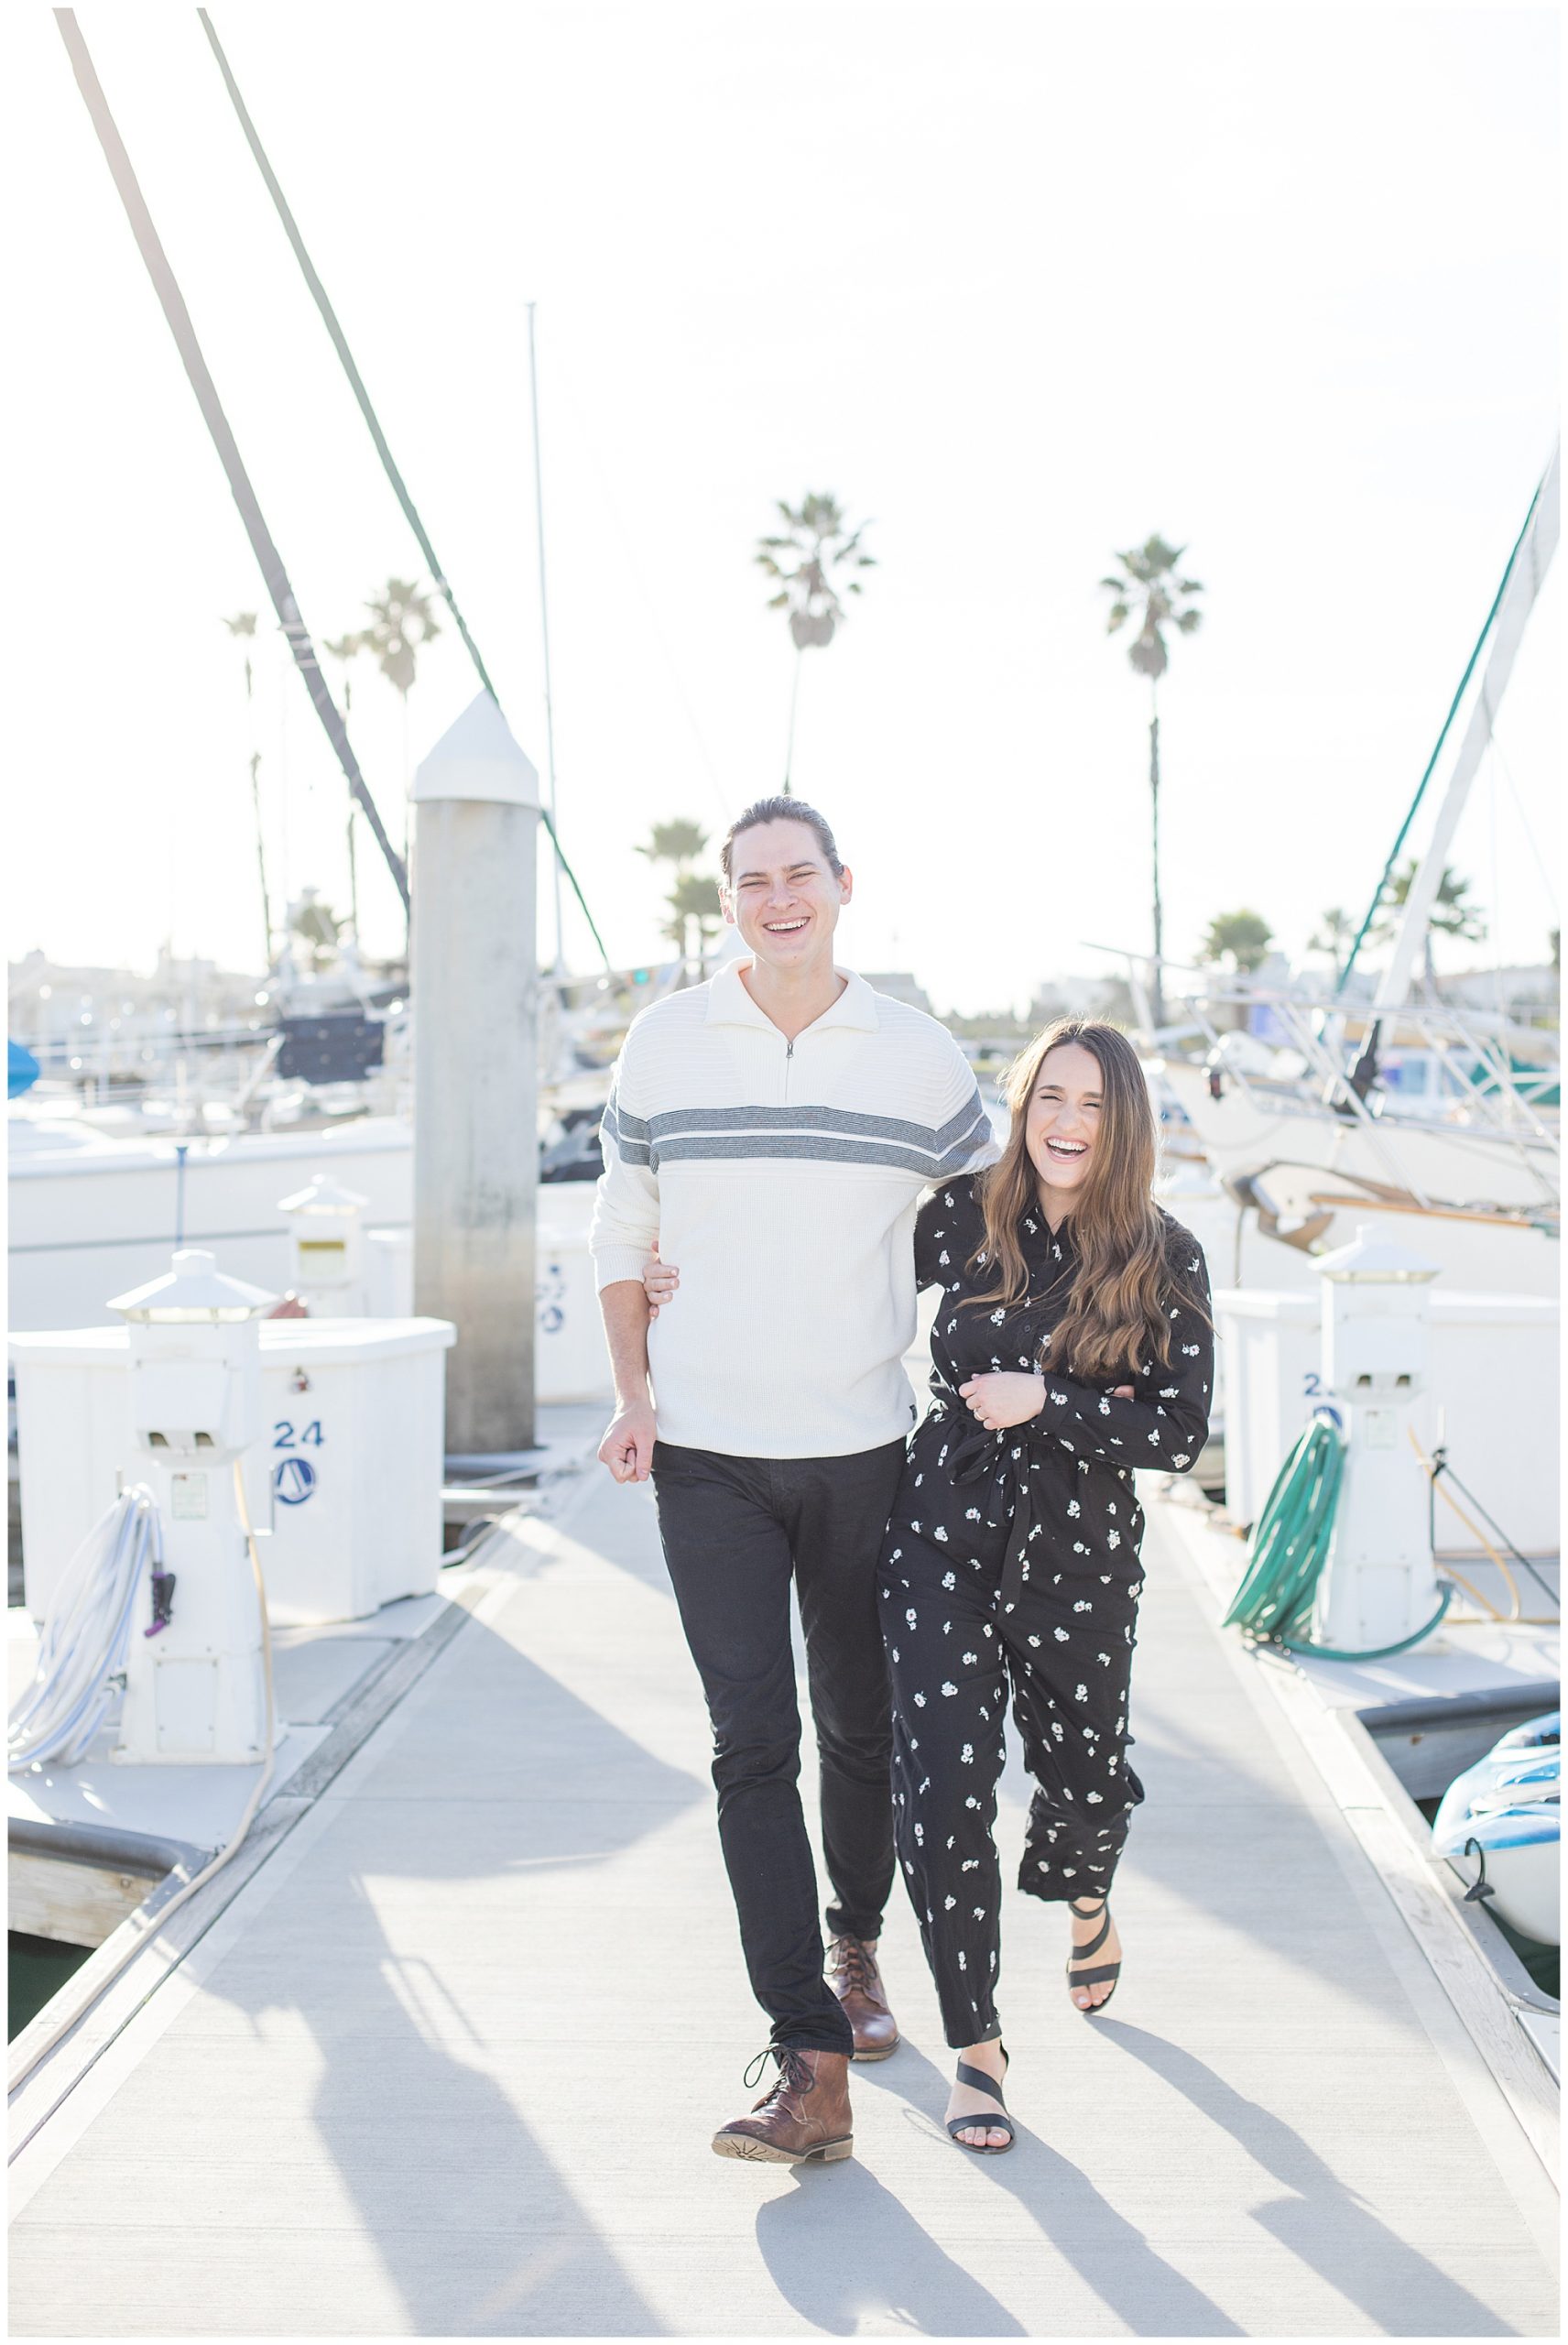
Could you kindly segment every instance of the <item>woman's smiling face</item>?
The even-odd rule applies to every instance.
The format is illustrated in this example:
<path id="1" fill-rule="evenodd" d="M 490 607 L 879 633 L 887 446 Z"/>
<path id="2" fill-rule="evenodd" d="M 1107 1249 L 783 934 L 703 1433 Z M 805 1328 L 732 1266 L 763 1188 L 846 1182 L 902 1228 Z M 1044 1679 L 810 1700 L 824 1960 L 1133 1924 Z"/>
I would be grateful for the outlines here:
<path id="1" fill-rule="evenodd" d="M 1054 1220 L 1070 1209 L 1086 1177 L 1098 1136 L 1104 1096 L 1104 1078 L 1097 1058 L 1080 1043 L 1062 1043 L 1045 1054 L 1027 1110 L 1026 1142 L 1044 1208 Z"/>

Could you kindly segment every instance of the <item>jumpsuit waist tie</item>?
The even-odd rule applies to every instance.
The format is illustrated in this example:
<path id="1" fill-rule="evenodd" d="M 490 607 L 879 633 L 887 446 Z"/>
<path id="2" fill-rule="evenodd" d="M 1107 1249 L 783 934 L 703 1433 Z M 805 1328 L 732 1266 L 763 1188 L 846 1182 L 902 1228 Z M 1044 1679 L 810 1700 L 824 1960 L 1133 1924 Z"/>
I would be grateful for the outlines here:
<path id="1" fill-rule="evenodd" d="M 978 1424 L 949 1386 L 950 1398 L 939 1394 L 931 1403 L 926 1422 L 952 1423 L 954 1427 L 943 1469 L 955 1486 L 974 1486 L 988 1478 L 996 1487 L 1007 1489 L 1011 1503 L 1011 1517 L 1001 1576 L 1000 1599 L 1004 1612 L 1015 1609 L 1022 1598 L 1028 1576 L 1029 1547 L 1035 1532 L 1034 1482 L 1029 1454 L 1024 1442 L 1011 1440 L 1011 1431 L 992 1433 Z M 1051 1451 L 1038 1452 L 1034 1463 L 1052 1458 Z"/>

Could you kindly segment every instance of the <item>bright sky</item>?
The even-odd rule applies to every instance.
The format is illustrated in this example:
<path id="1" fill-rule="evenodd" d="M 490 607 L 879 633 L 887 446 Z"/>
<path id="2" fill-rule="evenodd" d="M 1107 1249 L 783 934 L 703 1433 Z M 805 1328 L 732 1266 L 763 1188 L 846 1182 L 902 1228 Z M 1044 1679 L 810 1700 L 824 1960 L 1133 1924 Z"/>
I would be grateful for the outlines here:
<path id="1" fill-rule="evenodd" d="M 1108 556 L 1160 530 L 1206 584 L 1204 628 L 1177 647 L 1162 704 L 1167 949 L 1190 954 L 1214 912 L 1251 905 L 1298 951 L 1326 905 L 1364 906 L 1489 601 L 1555 430 L 1559 78 L 1556 10 L 1532 6 L 920 5 L 917 0 L 672 0 L 427 7 L 214 0 L 213 21 L 520 741 L 545 762 L 523 304 L 539 302 L 561 833 L 616 959 L 656 952 L 659 882 L 631 849 L 654 820 L 690 813 L 714 830 L 780 778 L 792 652 L 749 554 L 779 495 L 835 491 L 881 562 L 841 637 L 803 671 L 795 783 L 828 813 L 859 881 L 844 954 L 863 967 L 913 966 L 941 1007 L 993 1008 L 1148 932 L 1147 694 L 1103 624 Z M 260 580 L 46 6 L 7 11 L 3 136 L 14 223 L 8 549 L 12 606 L 10 951 L 149 965 L 162 938 L 246 967 L 261 954 L 243 681 L 222 616 L 264 607 Z M 81 22 L 304 614 L 319 640 L 357 626 L 367 594 L 420 564 L 231 110 L 192 7 L 86 0 Z M 1552 581 L 1455 852 L 1507 960 L 1545 957 L 1559 780 Z M 344 903 L 343 788 L 301 687 L 269 635 L 258 663 L 260 776 L 273 875 Z M 362 662 L 350 726 L 373 791 L 399 830 L 403 752 L 396 695 Z M 408 717 L 417 758 L 476 688 L 451 625 L 424 658 Z M 362 843 L 366 942 L 394 943 L 393 897 Z M 580 922 L 568 957 L 593 965 Z"/>

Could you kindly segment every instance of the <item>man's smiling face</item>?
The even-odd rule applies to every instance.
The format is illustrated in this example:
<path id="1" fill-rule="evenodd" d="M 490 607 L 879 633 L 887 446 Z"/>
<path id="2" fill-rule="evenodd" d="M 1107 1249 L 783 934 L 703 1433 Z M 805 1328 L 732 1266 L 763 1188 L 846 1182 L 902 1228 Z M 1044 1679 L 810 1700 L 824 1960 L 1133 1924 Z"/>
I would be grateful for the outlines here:
<path id="1" fill-rule="evenodd" d="M 831 957 L 832 939 L 841 908 L 851 900 L 852 878 L 847 867 L 835 877 L 812 827 L 804 822 L 780 819 L 755 824 L 735 835 L 732 850 L 732 880 L 723 892 L 725 918 L 735 925 L 758 962 L 783 974 Z"/>

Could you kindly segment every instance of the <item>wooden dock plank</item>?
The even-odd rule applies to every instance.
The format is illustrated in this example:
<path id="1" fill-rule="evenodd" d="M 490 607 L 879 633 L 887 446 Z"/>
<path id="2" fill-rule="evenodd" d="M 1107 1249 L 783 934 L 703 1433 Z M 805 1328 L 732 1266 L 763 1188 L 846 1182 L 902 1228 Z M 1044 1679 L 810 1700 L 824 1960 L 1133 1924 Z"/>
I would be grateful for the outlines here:
<path id="1" fill-rule="evenodd" d="M 908 1908 L 889 1912 L 884 1950 L 907 2038 L 894 2060 L 855 2075 L 856 2157 L 828 2171 L 721 2165 L 706 2146 L 713 2126 L 746 2105 L 738 2070 L 767 2032 L 746 1993 L 711 1814 L 706 1728 L 659 1559 L 647 1493 L 584 1484 L 562 1532 L 533 1523 L 514 1586 L 459 1633 L 321 1801 L 309 1842 L 248 1922 L 241 1898 L 224 1945 L 163 2018 L 155 1995 L 117 2084 L 52 2163 L 46 2126 L 12 2241 L 13 2330 L 20 2336 L 435 2335 L 1551 2335 L 1557 2328 L 1552 2276 L 1519 2203 L 1361 1902 L 1347 1892 L 1333 1796 L 1264 1728 L 1193 1589 L 1164 1551 L 1155 1509 L 1134 1729 L 1148 1794 L 1117 1889 L 1128 1967 L 1114 2013 L 1090 2025 L 1065 2001 L 1062 1917 L 1009 1891 L 1002 1991 L 1021 2138 L 1006 2160 L 964 2160 L 939 2131 L 949 2064 Z M 1015 1771 L 1003 1787 L 1003 1845 L 1017 1849 L 1027 1786 Z"/>

